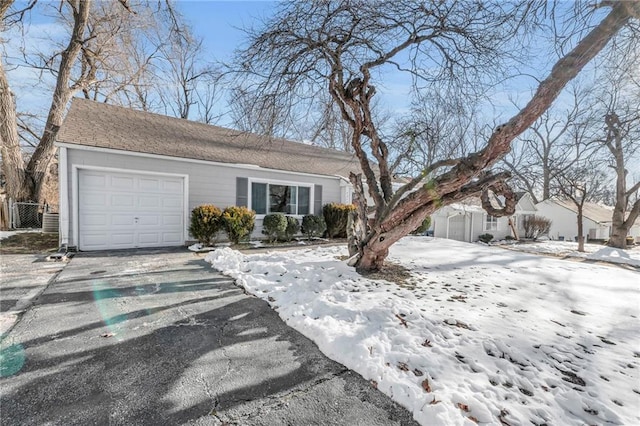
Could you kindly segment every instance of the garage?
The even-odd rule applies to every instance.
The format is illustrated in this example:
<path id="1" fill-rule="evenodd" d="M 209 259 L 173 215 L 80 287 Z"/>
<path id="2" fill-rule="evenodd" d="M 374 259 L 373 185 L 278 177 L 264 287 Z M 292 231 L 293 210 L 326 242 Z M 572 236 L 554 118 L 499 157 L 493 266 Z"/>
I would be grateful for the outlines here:
<path id="1" fill-rule="evenodd" d="M 84 251 L 95 250 L 176 246 L 185 244 L 185 180 L 183 176 L 124 172 L 105 170 L 78 169 L 78 219 L 79 249 Z"/>
<path id="2" fill-rule="evenodd" d="M 466 241 L 465 236 L 465 229 L 466 215 L 458 215 L 449 217 L 449 223 L 448 234 L 447 238 L 454 240 L 461 241 Z"/>

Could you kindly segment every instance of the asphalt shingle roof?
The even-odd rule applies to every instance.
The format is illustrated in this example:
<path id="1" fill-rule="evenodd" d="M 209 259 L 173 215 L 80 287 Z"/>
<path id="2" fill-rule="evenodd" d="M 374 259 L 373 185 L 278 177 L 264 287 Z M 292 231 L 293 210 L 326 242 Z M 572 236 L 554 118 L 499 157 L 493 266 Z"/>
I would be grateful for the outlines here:
<path id="1" fill-rule="evenodd" d="M 348 177 L 350 172 L 360 173 L 359 163 L 354 155 L 331 149 L 323 148 L 278 138 L 273 138 L 137 110 L 81 99 L 75 98 L 58 134 L 58 142 L 126 151 L 227 163 L 256 165 L 264 168 L 323 175 Z"/>
<path id="2" fill-rule="evenodd" d="M 611 207 L 607 207 L 591 202 L 585 202 L 583 208 L 583 216 L 596 222 L 603 223 L 611 222 L 612 220 L 613 209 Z M 552 201 L 576 213 L 577 215 L 577 206 L 572 201 L 565 199 L 555 199 Z"/>

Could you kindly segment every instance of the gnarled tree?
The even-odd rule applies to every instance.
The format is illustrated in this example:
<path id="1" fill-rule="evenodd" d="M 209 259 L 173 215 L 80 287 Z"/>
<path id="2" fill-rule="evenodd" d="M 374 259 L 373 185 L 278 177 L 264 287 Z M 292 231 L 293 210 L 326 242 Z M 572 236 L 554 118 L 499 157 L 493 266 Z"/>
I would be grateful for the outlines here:
<path id="1" fill-rule="evenodd" d="M 341 112 L 342 117 L 353 129 L 350 143 L 362 169 L 362 174 L 349 176 L 355 189 L 360 221 L 366 223 L 357 239 L 357 269 L 361 271 L 376 270 L 382 266 L 390 246 L 419 226 L 425 217 L 441 206 L 491 190 L 507 199 L 505 208 L 497 211 L 486 203 L 491 215 L 511 215 L 516 204 L 513 194 L 505 183 L 508 173 L 491 173 L 490 168 L 509 151 L 511 142 L 547 110 L 565 86 L 631 19 L 640 16 L 639 2 L 602 2 L 609 12 L 567 54 L 560 58 L 527 104 L 507 122 L 496 127 L 483 148 L 462 158 L 446 159 L 429 164 L 399 188 L 394 190 L 389 148 L 372 116 L 371 106 L 376 92 L 375 78 L 391 68 L 408 72 L 416 79 L 426 83 L 446 79 L 462 87 L 465 82 L 481 82 L 484 71 L 498 64 L 507 51 L 507 42 L 533 14 L 534 4 L 526 2 L 456 0 L 444 1 L 412 1 L 318 0 L 283 3 L 280 12 L 261 30 L 252 32 L 249 47 L 239 54 L 238 61 L 248 81 L 255 82 L 264 93 L 284 99 L 300 94 L 308 96 L 321 85 L 327 89 Z M 372 210 L 365 206 L 365 189 L 374 202 Z"/>
<path id="2" fill-rule="evenodd" d="M 637 133 L 637 128 L 640 123 L 640 114 L 635 105 L 636 110 L 628 112 L 624 117 L 620 117 L 615 111 L 609 111 L 605 117 L 606 132 L 604 144 L 611 155 L 611 165 L 614 169 L 616 178 L 615 201 L 612 217 L 612 232 L 608 244 L 613 247 L 626 249 L 626 238 L 630 230 L 640 215 L 640 198 L 632 199 L 640 190 L 640 180 L 629 187 L 627 185 L 628 175 L 627 162 L 628 158 L 635 154 L 638 148 L 637 142 L 628 140 L 633 133 Z"/>

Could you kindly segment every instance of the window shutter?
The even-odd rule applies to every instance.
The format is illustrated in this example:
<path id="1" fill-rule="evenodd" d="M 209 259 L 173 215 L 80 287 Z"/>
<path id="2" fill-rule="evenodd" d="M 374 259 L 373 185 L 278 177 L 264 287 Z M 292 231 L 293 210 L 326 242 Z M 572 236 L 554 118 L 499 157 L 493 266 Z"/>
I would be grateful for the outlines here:
<path id="1" fill-rule="evenodd" d="M 314 214 L 317 215 L 322 215 L 322 185 L 314 185 Z"/>
<path id="2" fill-rule="evenodd" d="M 240 177 L 236 177 L 236 206 L 241 206 L 248 207 L 248 178 Z"/>

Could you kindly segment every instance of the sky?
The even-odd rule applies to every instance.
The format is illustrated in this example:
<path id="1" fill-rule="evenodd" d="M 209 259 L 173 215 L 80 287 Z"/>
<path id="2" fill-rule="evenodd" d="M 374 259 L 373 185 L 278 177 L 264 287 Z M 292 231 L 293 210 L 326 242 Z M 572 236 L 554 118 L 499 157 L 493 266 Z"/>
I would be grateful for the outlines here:
<path id="1" fill-rule="evenodd" d="M 226 1 L 206 0 L 177 0 L 175 3 L 179 11 L 191 26 L 195 35 L 202 38 L 206 60 L 212 62 L 220 61 L 228 62 L 237 48 L 241 48 L 246 40 L 242 28 L 258 24 L 275 12 L 278 2 L 262 0 L 258 1 L 230 0 Z M 13 32 L 3 37 L 9 41 L 4 47 L 8 55 L 16 58 L 20 57 L 19 47 L 26 44 L 28 51 L 30 45 L 40 47 L 51 38 L 64 38 L 66 34 L 63 29 L 42 13 L 44 7 L 34 9 L 29 15 L 30 25 L 25 34 Z M 18 110 L 37 111 L 48 108 L 48 104 L 43 101 L 48 88 L 38 81 L 41 75 L 33 70 L 22 68 L 9 69 L 10 83 L 17 95 Z M 410 96 L 410 80 L 408 76 L 396 73 L 388 73 L 384 79 L 377 81 L 378 97 L 384 97 L 384 105 L 393 112 L 402 114 L 408 110 L 408 100 Z M 506 91 L 495 92 L 492 108 L 499 110 L 498 115 L 512 109 L 510 98 L 525 100 L 530 96 L 535 80 L 528 77 L 522 77 Z M 40 4 L 56 7 L 57 2 L 42 0 Z M 52 85 L 54 81 L 52 77 L 45 76 L 45 83 Z M 231 125 L 223 117 L 221 125 Z M 491 115 L 494 119 L 495 111 L 491 111 Z"/>
<path id="2" fill-rule="evenodd" d="M 278 2 L 272 1 L 244 1 L 240 0 L 222 1 L 204 0 L 192 1 L 178 0 L 174 3 L 193 29 L 195 35 L 202 38 L 207 60 L 214 61 L 229 61 L 235 49 L 241 47 L 245 41 L 242 28 L 256 24 L 273 14 Z M 51 76 L 45 77 L 44 82 L 40 81 L 40 74 L 36 71 L 22 67 L 8 69 L 10 83 L 17 96 L 18 110 L 39 113 L 43 116 L 50 103 L 50 86 L 54 83 Z M 490 103 L 484 108 L 488 123 L 499 122 L 509 118 L 514 111 L 512 100 L 517 100 L 521 105 L 529 99 L 538 82 L 534 77 L 521 76 L 509 79 L 507 85 L 494 92 Z M 45 43 L 50 35 L 63 34 L 64 29 L 54 24 L 36 8 L 30 16 L 31 25 L 26 35 L 14 32 L 2 35 L 6 41 L 4 48 L 7 56 L 20 57 L 19 47 Z M 397 116 L 408 112 L 410 93 L 409 79 L 396 73 L 386 74 L 384 80 L 377 82 L 378 97 L 383 99 L 382 105 Z M 539 78 L 544 77 L 549 68 L 549 61 L 545 56 L 546 49 L 541 47 L 534 52 L 540 57 L 531 59 L 531 73 Z M 232 126 L 227 113 L 218 124 L 225 126 Z M 42 0 L 40 4 L 55 7 L 57 2 Z M 562 97 L 557 103 L 563 103 Z"/>

